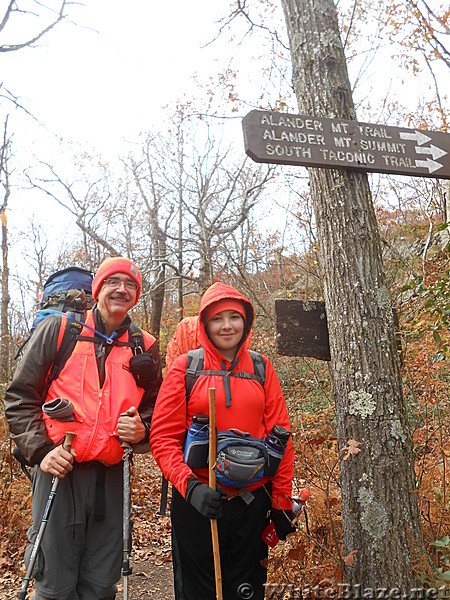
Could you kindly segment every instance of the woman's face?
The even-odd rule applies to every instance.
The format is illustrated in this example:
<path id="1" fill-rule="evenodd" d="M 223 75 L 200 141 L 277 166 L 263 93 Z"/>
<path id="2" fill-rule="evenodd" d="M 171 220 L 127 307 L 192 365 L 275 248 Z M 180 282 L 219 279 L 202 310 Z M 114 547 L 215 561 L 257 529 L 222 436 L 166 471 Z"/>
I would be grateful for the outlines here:
<path id="1" fill-rule="evenodd" d="M 209 338 L 214 345 L 221 353 L 224 357 L 231 361 L 234 359 L 238 345 L 241 340 L 244 330 L 244 320 L 239 312 L 232 310 L 226 310 L 216 314 L 213 318 L 209 320 L 205 327 Z"/>

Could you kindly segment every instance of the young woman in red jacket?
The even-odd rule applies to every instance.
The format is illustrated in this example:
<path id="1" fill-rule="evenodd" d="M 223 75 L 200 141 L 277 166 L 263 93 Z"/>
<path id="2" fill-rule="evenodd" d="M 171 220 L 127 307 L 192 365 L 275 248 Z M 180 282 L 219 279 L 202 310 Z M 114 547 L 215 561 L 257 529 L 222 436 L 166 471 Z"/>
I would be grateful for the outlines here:
<path id="1" fill-rule="evenodd" d="M 218 431 L 238 430 L 263 441 L 275 427 L 290 431 L 290 423 L 281 387 L 271 362 L 264 356 L 265 376 L 263 384 L 253 377 L 254 365 L 247 344 L 254 318 L 254 311 L 250 301 L 233 288 L 223 283 L 215 283 L 202 296 L 199 315 L 199 333 L 203 354 L 203 372 L 196 380 L 187 401 L 185 377 L 189 355 L 182 355 L 175 360 L 161 387 L 153 414 L 150 441 L 151 450 L 163 474 L 173 485 L 171 509 L 173 566 L 176 598 L 180 600 L 216 599 L 210 519 L 217 519 L 219 536 L 223 596 L 225 600 L 248 598 L 263 600 L 266 575 L 264 563 L 268 550 L 260 536 L 271 518 L 279 538 L 284 539 L 292 530 L 292 488 L 294 451 L 290 438 L 275 474 L 271 476 L 261 473 L 247 483 L 218 482 L 217 492 L 208 487 L 208 467 L 191 467 L 185 460 L 185 447 L 187 431 L 195 415 L 208 415 L 208 388 L 216 388 L 216 419 Z"/>

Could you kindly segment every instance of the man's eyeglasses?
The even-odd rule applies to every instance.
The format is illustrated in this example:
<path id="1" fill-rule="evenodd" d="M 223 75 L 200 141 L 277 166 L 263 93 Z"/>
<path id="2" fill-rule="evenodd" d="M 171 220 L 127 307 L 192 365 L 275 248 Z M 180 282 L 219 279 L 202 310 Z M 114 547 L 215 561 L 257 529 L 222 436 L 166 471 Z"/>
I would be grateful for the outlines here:
<path id="1" fill-rule="evenodd" d="M 107 278 L 102 282 L 109 287 L 115 289 L 117 289 L 124 285 L 127 291 L 137 291 L 139 286 L 135 281 L 129 280 L 124 281 L 118 278 L 110 277 L 112 278 Z"/>

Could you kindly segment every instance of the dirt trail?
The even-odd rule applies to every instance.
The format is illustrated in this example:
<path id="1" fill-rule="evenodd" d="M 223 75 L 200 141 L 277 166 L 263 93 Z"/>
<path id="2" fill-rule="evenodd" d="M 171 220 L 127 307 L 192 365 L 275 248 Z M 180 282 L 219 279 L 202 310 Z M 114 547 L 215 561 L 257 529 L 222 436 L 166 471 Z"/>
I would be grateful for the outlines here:
<path id="1" fill-rule="evenodd" d="M 133 572 L 128 581 L 128 596 L 129 600 L 174 600 L 172 566 L 171 562 L 167 562 L 159 563 L 160 559 L 150 555 L 146 560 L 136 560 L 131 559 L 131 564 Z M 0 600 L 17 600 L 18 594 L 21 588 L 22 580 L 15 577 L 7 581 L 3 581 L 0 590 Z M 115 600 L 123 600 L 123 579 L 118 584 L 119 591 Z M 27 599 L 33 598 L 34 587 L 32 583 L 28 587 Z"/>
<path id="2" fill-rule="evenodd" d="M 133 573 L 128 579 L 128 594 L 129 600 L 174 600 L 172 566 L 171 562 L 165 562 L 159 565 L 159 559 L 155 558 L 150 555 L 146 560 L 131 560 Z M 123 580 L 119 584 L 119 591 L 116 600 L 123 600 Z"/>

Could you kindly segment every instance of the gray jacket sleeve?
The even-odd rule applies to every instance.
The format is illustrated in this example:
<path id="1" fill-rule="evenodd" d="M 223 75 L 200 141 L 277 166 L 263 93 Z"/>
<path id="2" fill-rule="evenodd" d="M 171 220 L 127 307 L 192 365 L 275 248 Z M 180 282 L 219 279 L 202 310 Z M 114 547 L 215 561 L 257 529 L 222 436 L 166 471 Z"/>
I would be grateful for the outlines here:
<path id="1" fill-rule="evenodd" d="M 58 335 L 60 326 L 61 317 L 57 315 L 50 315 L 40 324 L 29 341 L 17 368 L 12 381 L 5 394 L 5 415 L 9 425 L 12 437 L 26 461 L 31 465 L 39 464 L 43 457 L 53 448 L 54 444 L 48 435 L 42 415 L 42 397 L 45 387 L 47 374 L 56 356 Z"/>

